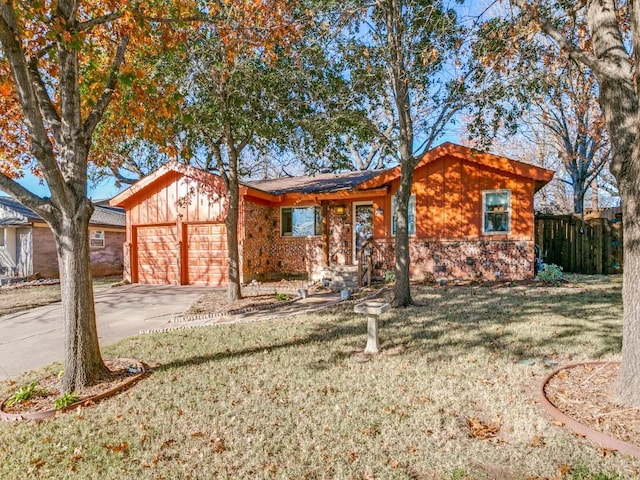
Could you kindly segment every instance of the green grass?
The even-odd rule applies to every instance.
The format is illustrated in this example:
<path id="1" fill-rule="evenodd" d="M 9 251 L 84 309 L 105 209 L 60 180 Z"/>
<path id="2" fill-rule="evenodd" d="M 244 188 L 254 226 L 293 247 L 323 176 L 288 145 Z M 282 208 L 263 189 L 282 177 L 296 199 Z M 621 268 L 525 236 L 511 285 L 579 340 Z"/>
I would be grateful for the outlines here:
<path id="1" fill-rule="evenodd" d="M 134 337 L 104 349 L 105 357 L 132 356 L 160 364 L 147 379 L 120 395 L 85 410 L 40 423 L 0 424 L 0 478 L 203 479 L 275 478 L 280 479 L 530 479 L 605 480 L 632 478 L 640 463 L 624 455 L 602 455 L 598 447 L 548 422 L 537 401 L 537 384 L 548 371 L 541 361 L 546 358 L 561 362 L 618 358 L 621 340 L 621 278 L 585 278 L 567 286 L 415 287 L 413 296 L 427 305 L 385 313 L 380 322 L 381 355 L 366 362 L 360 352 L 366 344 L 366 320 L 344 307 L 307 316 L 261 323 L 229 325 Z M 468 436 L 467 419 L 501 425 L 497 437 L 483 441 Z M 25 384 L 42 374 L 42 370 L 20 378 Z M 4 383 L 0 390 L 6 397 L 16 388 Z M 533 360 L 533 366 L 520 363 L 522 359 Z"/>

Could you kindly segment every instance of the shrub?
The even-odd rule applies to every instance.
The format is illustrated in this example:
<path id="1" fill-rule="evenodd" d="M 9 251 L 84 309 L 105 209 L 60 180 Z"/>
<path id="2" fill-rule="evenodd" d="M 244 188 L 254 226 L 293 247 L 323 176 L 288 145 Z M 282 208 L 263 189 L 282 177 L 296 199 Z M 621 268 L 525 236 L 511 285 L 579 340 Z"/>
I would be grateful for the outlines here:
<path id="1" fill-rule="evenodd" d="M 280 293 L 276 292 L 275 295 L 276 300 L 279 301 L 289 301 L 291 298 L 292 297 L 288 294 L 284 293 Z"/>
<path id="2" fill-rule="evenodd" d="M 67 392 L 55 400 L 54 405 L 56 410 L 62 409 L 79 401 L 81 399 L 72 392 Z"/>
<path id="3" fill-rule="evenodd" d="M 386 270 L 384 273 L 384 282 L 386 283 L 390 283 L 395 281 L 395 272 L 392 270 Z"/>
<path id="4" fill-rule="evenodd" d="M 536 278 L 541 281 L 549 283 L 557 284 L 563 278 L 562 267 L 555 264 L 543 264 L 541 270 L 537 273 Z"/>
<path id="5" fill-rule="evenodd" d="M 34 396 L 43 394 L 45 390 L 37 389 L 38 383 L 37 381 L 33 381 L 27 385 L 21 387 L 16 390 L 6 402 L 6 406 L 9 407 L 28 400 Z"/>

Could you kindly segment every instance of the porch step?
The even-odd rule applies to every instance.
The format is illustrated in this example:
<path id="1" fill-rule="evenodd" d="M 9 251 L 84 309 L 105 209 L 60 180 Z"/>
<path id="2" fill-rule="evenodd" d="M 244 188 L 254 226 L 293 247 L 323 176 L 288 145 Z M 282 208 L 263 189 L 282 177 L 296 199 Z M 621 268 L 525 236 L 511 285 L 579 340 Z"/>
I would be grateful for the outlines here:
<path id="1" fill-rule="evenodd" d="M 358 270 L 357 266 L 332 266 L 330 267 L 324 268 L 315 272 L 313 276 L 315 280 L 328 279 L 330 280 L 329 286 L 333 289 L 336 290 L 344 288 L 358 288 Z"/>

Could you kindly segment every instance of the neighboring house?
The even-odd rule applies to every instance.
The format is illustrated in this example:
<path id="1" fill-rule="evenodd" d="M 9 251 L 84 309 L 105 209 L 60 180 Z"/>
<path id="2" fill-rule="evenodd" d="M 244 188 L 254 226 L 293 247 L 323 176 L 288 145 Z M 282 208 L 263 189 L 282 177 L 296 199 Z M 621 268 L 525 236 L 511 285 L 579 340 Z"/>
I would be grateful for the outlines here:
<path id="1" fill-rule="evenodd" d="M 534 275 L 534 193 L 552 179 L 553 172 L 536 166 L 446 143 L 426 153 L 416 167 L 409 211 L 409 224 L 412 279 L 422 279 L 426 276 L 483 279 L 525 279 Z M 240 186 L 240 218 L 238 232 L 242 281 L 301 275 L 313 279 L 337 275 L 346 269 L 355 269 L 360 248 L 371 238 L 366 250 L 371 253 L 376 275 L 394 269 L 395 195 L 400 179 L 400 166 L 386 170 L 353 172 L 246 182 Z M 157 283 L 223 285 L 227 283 L 224 183 L 219 176 L 171 162 L 112 199 L 111 205 L 125 207 L 127 219 L 127 239 L 125 245 L 125 278 L 135 283 Z"/>
<path id="2" fill-rule="evenodd" d="M 19 277 L 28 277 L 35 274 L 48 278 L 57 278 L 59 274 L 56 248 L 52 232 L 47 224 L 35 213 L 12 198 L 0 196 L 0 276 Z M 125 238 L 125 216 L 123 210 L 115 207 L 95 205 L 95 210 L 90 221 L 90 251 L 93 276 L 121 275 L 123 271 L 123 245 Z"/>

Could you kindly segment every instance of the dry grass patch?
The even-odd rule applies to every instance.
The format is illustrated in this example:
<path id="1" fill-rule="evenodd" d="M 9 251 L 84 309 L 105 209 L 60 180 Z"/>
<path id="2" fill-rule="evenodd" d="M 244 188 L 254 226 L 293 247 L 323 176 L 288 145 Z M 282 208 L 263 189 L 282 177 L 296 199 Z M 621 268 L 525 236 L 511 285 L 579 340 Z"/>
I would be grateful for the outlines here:
<path id="1" fill-rule="evenodd" d="M 548 370 L 543 359 L 559 362 L 618 358 L 621 339 L 620 278 L 601 278 L 554 288 L 522 286 L 415 287 L 414 297 L 427 305 L 393 311 L 383 316 L 380 325 L 382 354 L 363 362 L 360 353 L 366 342 L 366 323 L 346 306 L 308 316 L 261 323 L 228 325 L 135 337 L 104 350 L 106 356 L 134 356 L 158 364 L 148 379 L 126 392 L 86 410 L 41 423 L 0 424 L 0 478 L 99 478 L 232 479 L 244 478 L 349 479 L 523 479 L 543 478 L 592 479 L 635 478 L 640 462 L 618 454 L 603 455 L 598 448 L 547 421 L 538 404 L 535 387 Z M 5 384 L 0 392 L 7 396 L 11 389 Z M 36 374 L 21 379 L 27 384 Z"/>
<path id="2" fill-rule="evenodd" d="M 60 301 L 60 289 L 59 285 L 44 285 L 40 286 L 31 286 L 7 288 L 0 289 L 0 315 L 4 315 L 17 312 Z"/>
<path id="3" fill-rule="evenodd" d="M 8 287 L 4 287 L 0 288 L 0 316 L 25 310 L 61 301 L 59 284 L 41 285 L 33 285 L 21 286 L 18 284 Z M 121 277 L 106 277 L 102 278 L 94 279 L 94 287 L 111 285 L 121 281 Z"/>

